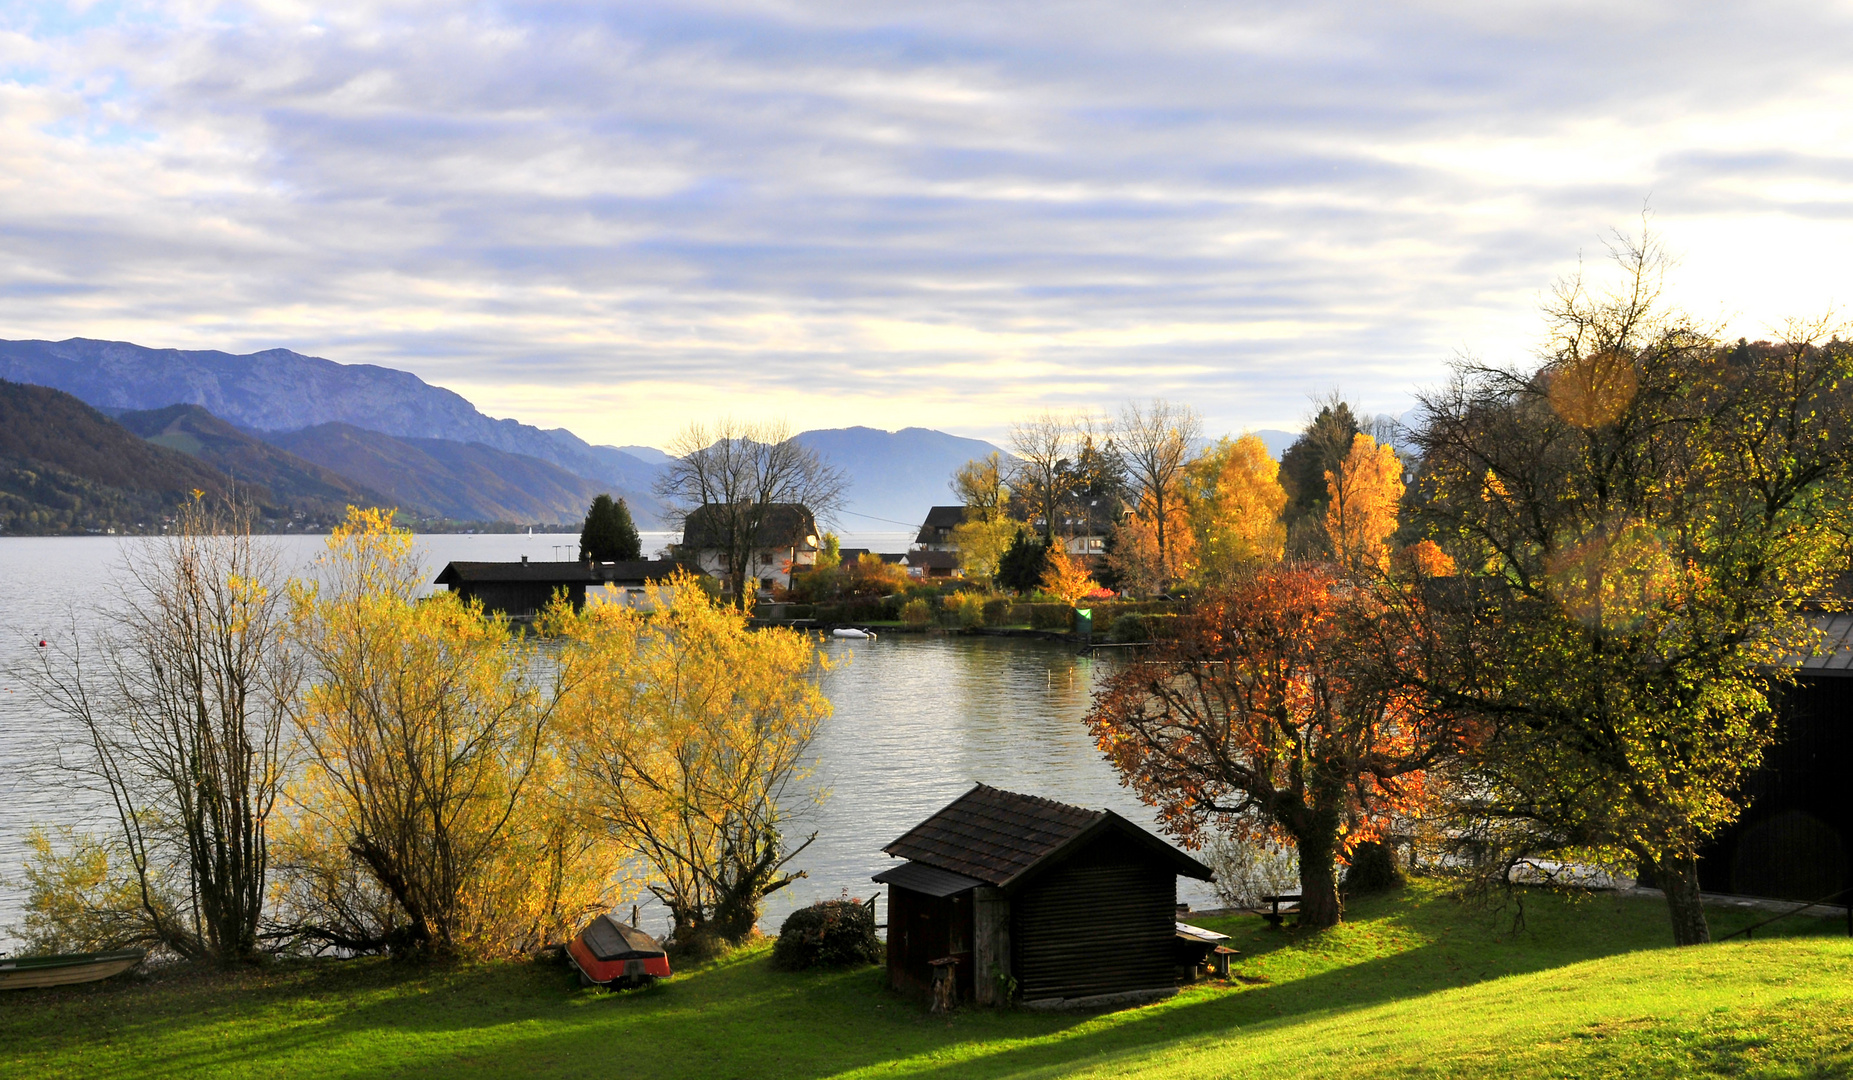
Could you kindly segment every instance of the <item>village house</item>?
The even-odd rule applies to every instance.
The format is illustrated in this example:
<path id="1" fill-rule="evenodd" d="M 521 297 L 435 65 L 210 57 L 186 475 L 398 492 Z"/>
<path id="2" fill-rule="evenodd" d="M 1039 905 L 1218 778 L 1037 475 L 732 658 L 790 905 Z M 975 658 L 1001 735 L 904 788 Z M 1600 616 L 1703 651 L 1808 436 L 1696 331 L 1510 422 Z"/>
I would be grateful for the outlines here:
<path id="1" fill-rule="evenodd" d="M 1158 997 L 1174 992 L 1177 982 L 1176 880 L 1179 875 L 1207 881 L 1213 876 L 1206 866 L 1113 812 L 1087 809 L 978 784 L 882 850 L 907 861 L 873 876 L 889 887 L 887 954 L 888 979 L 895 989 L 925 991 L 937 976 L 955 982 L 958 999 L 1001 1005 L 1013 997 L 1025 1003 L 1077 1005 Z"/>
<path id="2" fill-rule="evenodd" d="M 769 591 L 775 588 L 790 588 L 792 575 L 815 565 L 819 549 L 819 532 L 814 516 L 806 506 L 782 502 L 766 507 L 753 544 L 747 571 L 756 579 L 752 586 L 758 591 Z M 702 506 L 688 514 L 677 553 L 680 558 L 721 581 L 723 591 L 731 592 L 735 583 L 730 581 L 725 551 L 727 507 Z"/>
<path id="3" fill-rule="evenodd" d="M 910 577 L 924 580 L 933 579 L 949 579 L 963 576 L 959 556 L 956 551 L 915 549 L 905 553 L 900 560 Z"/>
<path id="4" fill-rule="evenodd" d="M 915 541 L 915 547 L 922 550 L 950 552 L 958 550 L 952 539 L 953 530 L 966 520 L 966 506 L 931 506 Z"/>

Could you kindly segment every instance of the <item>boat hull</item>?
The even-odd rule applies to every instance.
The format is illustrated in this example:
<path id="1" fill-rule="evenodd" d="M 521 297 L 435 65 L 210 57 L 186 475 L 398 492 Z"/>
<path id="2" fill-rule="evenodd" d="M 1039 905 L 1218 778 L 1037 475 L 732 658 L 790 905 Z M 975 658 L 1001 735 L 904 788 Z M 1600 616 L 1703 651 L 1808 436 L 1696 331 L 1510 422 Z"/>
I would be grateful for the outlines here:
<path id="1" fill-rule="evenodd" d="M 140 949 L 113 953 L 44 957 L 31 957 L 0 961 L 0 989 L 20 989 L 48 987 L 98 981 L 120 974 L 139 964 L 146 956 Z"/>

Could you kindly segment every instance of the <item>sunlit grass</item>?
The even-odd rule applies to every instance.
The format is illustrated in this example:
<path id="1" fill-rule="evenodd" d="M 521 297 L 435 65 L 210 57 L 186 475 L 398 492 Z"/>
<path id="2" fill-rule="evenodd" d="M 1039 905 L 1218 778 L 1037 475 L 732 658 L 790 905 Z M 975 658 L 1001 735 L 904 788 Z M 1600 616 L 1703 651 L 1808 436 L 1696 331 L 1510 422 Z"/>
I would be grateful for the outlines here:
<path id="1" fill-rule="evenodd" d="M 1533 896 L 1522 933 L 1508 919 L 1463 908 L 1426 883 L 1405 893 L 1357 902 L 1345 927 L 1305 938 L 1265 928 L 1254 918 L 1205 921 L 1235 935 L 1243 984 L 1195 986 L 1158 1005 L 1095 1015 L 971 1012 L 941 1018 L 883 990 L 879 971 L 791 974 L 772 970 L 763 947 L 692 969 L 649 991 L 611 996 L 578 989 L 565 969 L 523 962 L 430 969 L 384 961 L 291 965 L 229 976 L 175 974 L 140 982 L 0 996 L 0 1076 L 436 1076 L 865 1077 L 1553 1075 L 1831 1076 L 1853 1072 L 1853 950 L 1840 923 L 1793 919 L 1747 941 L 1674 951 L 1662 904 L 1600 896 L 1577 903 Z M 1748 913 L 1720 913 L 1713 922 L 1720 934 L 1752 919 Z"/>

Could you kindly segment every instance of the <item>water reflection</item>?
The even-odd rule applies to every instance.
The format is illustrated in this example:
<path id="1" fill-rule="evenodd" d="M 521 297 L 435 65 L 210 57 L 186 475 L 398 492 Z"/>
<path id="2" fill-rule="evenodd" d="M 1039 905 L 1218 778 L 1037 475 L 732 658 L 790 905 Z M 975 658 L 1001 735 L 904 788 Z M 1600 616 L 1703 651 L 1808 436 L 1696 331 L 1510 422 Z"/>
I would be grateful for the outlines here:
<path id="1" fill-rule="evenodd" d="M 825 676 L 835 713 L 821 728 L 812 753 L 816 774 L 828 792 L 823 803 L 809 812 L 797 835 L 818 831 L 817 841 L 794 863 L 809 875 L 773 898 L 762 924 L 772 931 L 792 907 L 847 892 L 865 898 L 875 887 L 869 876 L 893 862 L 879 849 L 976 782 L 1095 808 L 1110 808 L 1149 828 L 1154 816 L 1124 789 L 1093 746 L 1081 721 L 1096 683 L 1112 661 L 1076 655 L 1069 645 L 1010 639 L 890 635 L 875 641 L 828 641 L 823 648 L 834 658 L 850 660 Z M 143 539 L 0 539 L 0 648 L 8 665 L 29 658 L 38 637 L 66 624 L 73 610 L 83 622 L 112 599 L 111 568 L 149 542 Z M 0 927 L 18 921 L 24 834 L 33 823 L 86 823 L 88 800 L 70 788 L 69 779 L 38 765 L 47 746 L 59 740 L 48 719 L 20 706 L 22 695 L 10 676 L 0 688 Z M 433 567 L 451 559 L 550 558 L 560 536 L 419 537 L 422 554 Z M 305 568 L 320 550 L 320 537 L 280 538 L 290 568 Z M 1210 895 L 1199 882 L 1179 881 L 1180 898 L 1202 904 Z"/>

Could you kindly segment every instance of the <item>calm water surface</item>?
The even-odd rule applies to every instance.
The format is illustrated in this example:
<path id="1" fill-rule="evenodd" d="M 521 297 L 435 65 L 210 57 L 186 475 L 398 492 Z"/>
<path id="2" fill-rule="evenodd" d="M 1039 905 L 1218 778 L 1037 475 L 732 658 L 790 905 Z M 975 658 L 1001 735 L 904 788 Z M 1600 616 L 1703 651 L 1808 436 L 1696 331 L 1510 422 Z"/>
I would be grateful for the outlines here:
<path id="1" fill-rule="evenodd" d="M 1080 720 L 1109 661 L 1076 656 L 1070 647 L 1030 641 L 892 635 L 876 641 L 828 641 L 823 648 L 841 662 L 824 680 L 835 710 L 814 743 L 814 770 L 827 795 L 794 832 L 818 838 L 793 864 L 808 875 L 771 899 L 764 923 L 770 931 L 793 906 L 843 893 L 866 898 L 876 888 L 868 876 L 893 863 L 880 848 L 977 782 L 1095 808 L 1109 808 L 1149 826 L 1154 816 L 1128 793 L 1092 745 Z M 9 947 L 4 927 L 18 920 L 25 832 L 34 824 L 92 825 L 100 820 L 97 800 L 51 766 L 51 759 L 71 735 L 26 705 L 18 678 L 9 670 L 31 661 L 38 641 L 91 623 L 113 600 L 123 560 L 155 540 L 94 538 L 0 538 L 0 762 L 0 952 Z M 552 559 L 577 537 L 553 535 L 419 536 L 419 551 L 433 572 L 451 559 Z M 323 545 L 321 537 L 273 538 L 285 565 L 304 573 Z M 1179 881 L 1181 899 L 1202 905 L 1211 895 L 1198 882 Z M 661 914 L 646 914 L 644 922 L 661 931 Z M 646 535 L 646 548 L 663 540 Z"/>

